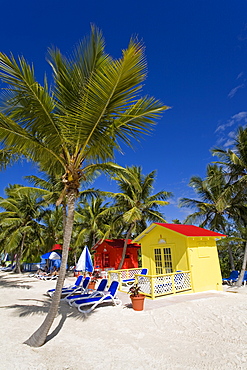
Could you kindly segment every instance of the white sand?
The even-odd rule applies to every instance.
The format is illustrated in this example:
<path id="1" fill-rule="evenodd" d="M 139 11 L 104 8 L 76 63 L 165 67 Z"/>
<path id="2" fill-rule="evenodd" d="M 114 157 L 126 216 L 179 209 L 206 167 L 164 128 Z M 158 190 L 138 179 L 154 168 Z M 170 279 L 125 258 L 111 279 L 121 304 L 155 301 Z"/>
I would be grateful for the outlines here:
<path id="1" fill-rule="evenodd" d="M 55 286 L 55 281 L 41 281 L 24 275 L 20 276 L 10 273 L 0 273 L 0 369 L 40 370 L 87 369 L 187 369 L 247 369 L 247 296 L 245 288 L 241 288 L 238 293 L 230 293 L 224 292 L 212 294 L 196 295 L 188 300 L 188 295 L 179 296 L 179 299 L 171 299 L 157 302 L 150 301 L 146 304 L 147 309 L 141 312 L 136 312 L 124 306 L 120 307 L 100 307 L 85 319 L 77 310 L 62 302 L 60 312 L 53 325 L 51 333 L 58 327 L 58 333 L 41 348 L 32 348 L 22 343 L 37 329 L 44 319 L 50 299 L 44 293 Z M 129 297 L 121 293 L 124 302 L 129 302 Z M 66 280 L 72 282 L 76 279 L 71 277 Z"/>

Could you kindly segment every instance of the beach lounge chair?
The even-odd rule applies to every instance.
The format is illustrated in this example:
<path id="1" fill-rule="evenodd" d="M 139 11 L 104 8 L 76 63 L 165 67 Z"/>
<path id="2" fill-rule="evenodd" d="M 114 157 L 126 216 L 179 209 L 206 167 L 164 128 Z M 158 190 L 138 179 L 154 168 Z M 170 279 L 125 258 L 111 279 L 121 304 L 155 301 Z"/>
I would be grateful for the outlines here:
<path id="1" fill-rule="evenodd" d="M 223 285 L 225 283 L 229 285 L 231 285 L 237 281 L 239 276 L 239 271 L 235 270 L 231 271 L 231 272 L 228 278 L 223 278 L 222 281 Z"/>
<path id="2" fill-rule="evenodd" d="M 83 280 L 82 284 L 77 291 L 78 292 L 80 292 L 80 294 L 83 294 L 88 292 L 88 286 L 90 281 L 90 277 L 85 277 Z M 75 292 L 75 289 L 64 289 L 61 293 L 61 300 L 66 300 L 64 299 L 72 293 Z"/>
<path id="3" fill-rule="evenodd" d="M 96 290 L 91 290 L 91 292 L 89 288 L 88 293 L 80 294 L 76 294 L 72 293 L 65 298 L 65 301 L 71 306 L 74 301 L 79 300 L 85 298 L 91 298 L 98 295 L 98 296 L 102 296 L 99 294 L 104 291 L 107 285 L 107 279 L 102 279 Z"/>
<path id="4" fill-rule="evenodd" d="M 13 271 L 16 266 L 15 264 L 11 265 L 10 265 L 6 267 L 1 267 L 0 270 L 4 272 Z"/>
<path id="5" fill-rule="evenodd" d="M 122 303 L 116 296 L 119 284 L 119 282 L 115 281 L 113 281 L 110 286 L 108 291 L 101 292 L 99 296 L 88 298 L 84 298 L 73 302 L 72 306 L 77 307 L 80 312 L 85 313 L 89 313 L 93 310 L 99 305 L 105 303 L 112 303 L 115 305 L 121 305 Z M 90 305 L 92 307 L 87 310 L 83 310 L 83 306 L 88 306 Z"/>
<path id="6" fill-rule="evenodd" d="M 135 282 L 135 278 L 131 278 L 127 279 L 123 279 L 122 281 L 122 284 L 131 285 L 133 285 Z M 142 275 L 147 275 L 148 270 L 146 269 L 148 268 L 143 268 L 140 273 Z"/>
<path id="7" fill-rule="evenodd" d="M 38 277 L 42 280 L 56 280 L 57 279 L 59 275 L 57 273 L 56 275 L 50 274 L 52 275 L 47 274 L 49 275 L 45 275 Z"/>
<path id="8" fill-rule="evenodd" d="M 80 289 L 81 286 L 83 281 L 83 276 L 81 275 L 79 275 L 74 284 L 66 286 L 62 288 L 62 292 L 69 289 L 69 290 L 73 290 L 73 292 L 74 292 Z M 48 295 L 51 296 L 53 295 L 56 289 L 49 289 L 47 292 Z"/>
<path id="9" fill-rule="evenodd" d="M 244 286 L 246 286 L 247 280 L 247 271 L 245 271 L 243 281 Z"/>

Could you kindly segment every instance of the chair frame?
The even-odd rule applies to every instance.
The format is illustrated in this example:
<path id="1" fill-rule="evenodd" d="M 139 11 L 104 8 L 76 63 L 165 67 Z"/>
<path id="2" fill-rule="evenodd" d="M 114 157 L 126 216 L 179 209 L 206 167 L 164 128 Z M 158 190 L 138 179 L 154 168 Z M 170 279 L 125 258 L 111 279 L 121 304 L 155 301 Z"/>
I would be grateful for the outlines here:
<path id="1" fill-rule="evenodd" d="M 112 282 L 108 290 L 109 291 L 100 292 L 99 291 L 100 295 L 95 297 L 95 296 L 91 298 L 85 298 L 77 301 L 73 301 L 72 306 L 78 308 L 79 312 L 86 314 L 90 313 L 92 311 L 99 305 L 103 303 L 111 302 L 116 306 L 118 306 L 122 304 L 121 300 L 117 297 L 116 296 L 119 285 L 119 282 L 115 281 L 112 281 Z M 91 306 L 88 310 L 84 310 L 80 307 L 86 306 L 89 306 L 90 304 Z"/>
<path id="2" fill-rule="evenodd" d="M 74 284 L 69 285 L 62 288 L 62 292 L 69 289 L 73 289 L 73 291 L 77 291 L 77 290 L 81 289 L 81 288 L 83 281 L 83 276 L 81 275 L 79 276 L 78 276 Z M 57 289 L 49 289 L 47 292 L 47 294 L 51 297 L 53 296 L 56 290 Z"/>
<path id="3" fill-rule="evenodd" d="M 102 279 L 97 289 L 95 290 L 88 290 L 88 293 L 82 294 L 78 294 L 74 295 L 75 292 L 74 292 L 67 296 L 66 297 L 64 300 L 71 306 L 72 306 L 73 302 L 84 298 L 91 298 L 101 294 L 105 289 L 107 284 L 107 279 Z"/>

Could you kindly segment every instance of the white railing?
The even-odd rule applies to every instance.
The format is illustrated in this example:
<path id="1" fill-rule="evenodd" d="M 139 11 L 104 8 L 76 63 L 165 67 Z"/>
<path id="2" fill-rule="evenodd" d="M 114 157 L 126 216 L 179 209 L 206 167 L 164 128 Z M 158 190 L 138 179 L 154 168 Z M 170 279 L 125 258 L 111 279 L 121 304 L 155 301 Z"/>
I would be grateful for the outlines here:
<path id="1" fill-rule="evenodd" d="M 147 296 L 153 299 L 162 296 L 169 294 L 174 294 L 185 291 L 192 290 L 191 279 L 191 271 L 182 271 L 161 275 L 140 275 L 142 268 L 137 269 L 117 270 L 108 271 L 108 275 L 109 283 L 114 280 L 117 280 L 119 283 L 119 290 L 125 292 L 128 290 L 131 283 L 137 283 L 140 287 L 142 292 Z M 123 281 L 127 279 L 135 279 L 131 282 L 129 282 L 129 286 Z"/>

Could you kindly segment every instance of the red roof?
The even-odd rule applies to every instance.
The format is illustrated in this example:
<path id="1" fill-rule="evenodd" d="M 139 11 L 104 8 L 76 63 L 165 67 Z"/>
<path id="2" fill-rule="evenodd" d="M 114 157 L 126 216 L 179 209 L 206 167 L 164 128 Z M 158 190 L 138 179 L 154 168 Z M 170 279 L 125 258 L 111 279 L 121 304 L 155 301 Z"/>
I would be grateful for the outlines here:
<path id="1" fill-rule="evenodd" d="M 104 243 L 115 248 L 123 248 L 124 244 L 124 239 L 106 239 L 101 243 L 101 240 L 96 243 L 93 247 L 92 249 L 95 250 L 101 244 Z M 140 248 L 140 245 L 136 243 L 133 243 L 131 239 L 128 239 L 128 242 L 127 247 L 131 247 Z"/>
<path id="2" fill-rule="evenodd" d="M 213 237 L 224 237 L 227 235 L 222 234 L 192 225 L 176 224 L 158 223 L 154 223 L 156 224 L 176 232 L 186 236 L 188 236 L 193 237 L 191 236 L 198 237 L 204 237 L 202 236 L 208 237 L 212 236 Z"/>

